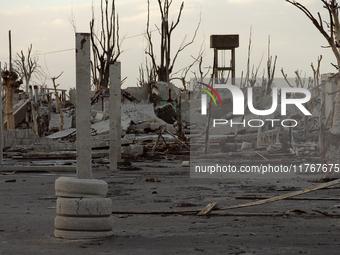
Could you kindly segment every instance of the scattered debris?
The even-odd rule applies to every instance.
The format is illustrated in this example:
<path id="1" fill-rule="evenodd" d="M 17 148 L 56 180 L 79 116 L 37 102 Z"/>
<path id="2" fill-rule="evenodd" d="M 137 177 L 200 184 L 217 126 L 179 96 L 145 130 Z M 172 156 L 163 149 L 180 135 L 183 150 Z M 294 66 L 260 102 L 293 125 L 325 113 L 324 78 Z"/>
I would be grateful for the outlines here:
<path id="1" fill-rule="evenodd" d="M 182 167 L 190 167 L 190 161 L 183 161 L 182 163 Z"/>
<path id="2" fill-rule="evenodd" d="M 214 203 L 209 203 L 204 209 L 197 214 L 197 216 L 204 216 L 209 215 L 212 211 L 217 205 L 219 203 L 215 202 L 212 202 Z"/>
<path id="3" fill-rule="evenodd" d="M 152 178 L 154 177 L 146 179 L 146 182 L 162 182 L 156 178 Z"/>
<path id="4" fill-rule="evenodd" d="M 9 180 L 5 180 L 5 182 L 16 182 L 16 179 L 7 179 Z"/>

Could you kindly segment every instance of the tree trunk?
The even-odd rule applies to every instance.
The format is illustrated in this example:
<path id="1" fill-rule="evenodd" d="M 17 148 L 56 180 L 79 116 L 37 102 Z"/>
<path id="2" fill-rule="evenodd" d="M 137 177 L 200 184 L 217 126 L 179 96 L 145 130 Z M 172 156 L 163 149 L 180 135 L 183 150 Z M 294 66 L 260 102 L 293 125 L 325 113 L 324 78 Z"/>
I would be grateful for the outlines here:
<path id="1" fill-rule="evenodd" d="M 309 121 L 309 116 L 306 116 L 305 114 L 304 118 L 304 122 L 303 135 L 304 139 L 306 139 L 306 141 L 309 137 L 309 125 L 308 127 Z"/>
<path id="2" fill-rule="evenodd" d="M 37 117 L 35 101 L 34 100 L 32 86 L 29 86 L 29 99 L 31 104 L 32 120 L 32 131 L 36 134 L 38 134 L 38 130 Z"/>
<path id="3" fill-rule="evenodd" d="M 15 88 L 16 87 L 12 86 L 12 83 L 9 79 L 8 83 L 10 84 L 6 84 L 6 108 L 7 126 L 7 130 L 10 130 L 15 129 L 15 121 L 13 113 L 13 100 Z"/>
<path id="4" fill-rule="evenodd" d="M 333 179 L 340 178 L 340 170 L 339 172 L 340 164 L 340 93 L 336 93 L 334 108 L 331 126 L 330 131 L 326 139 L 325 138 L 324 149 L 326 150 L 325 155 L 325 159 L 328 166 L 328 171 L 325 173 L 323 173 L 321 179 Z M 340 88 L 340 79 L 338 79 L 337 86 L 338 91 Z"/>

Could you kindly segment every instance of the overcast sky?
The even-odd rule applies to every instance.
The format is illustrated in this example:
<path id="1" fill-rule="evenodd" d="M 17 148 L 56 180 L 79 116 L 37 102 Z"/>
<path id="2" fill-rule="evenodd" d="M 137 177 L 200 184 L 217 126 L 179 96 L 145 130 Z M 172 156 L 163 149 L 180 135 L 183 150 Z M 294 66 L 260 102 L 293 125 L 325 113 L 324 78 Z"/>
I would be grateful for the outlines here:
<path id="1" fill-rule="evenodd" d="M 193 60 L 191 56 L 197 56 L 202 43 L 205 51 L 203 62 L 204 67 L 212 66 L 213 60 L 213 51 L 210 47 L 210 34 L 240 34 L 240 46 L 236 51 L 236 75 L 240 77 L 242 71 L 246 71 L 249 33 L 252 27 L 252 42 L 251 65 L 258 66 L 262 58 L 261 76 L 266 63 L 268 42 L 268 35 L 271 39 L 271 52 L 273 56 L 277 55 L 276 77 L 282 78 L 280 70 L 284 69 L 288 76 L 293 77 L 296 70 L 301 71 L 302 75 L 312 76 L 311 62 L 316 65 L 318 56 L 322 54 L 321 73 L 327 73 L 336 71 L 329 63 L 335 63 L 335 59 L 330 49 L 320 47 L 328 45 L 326 41 L 302 12 L 292 5 L 280 0 L 186 0 L 181 21 L 173 34 L 173 53 L 178 48 L 186 34 L 188 42 L 193 35 L 201 14 L 201 24 L 195 42 L 184 51 L 178 58 L 173 71 L 177 71 L 189 65 Z M 0 18 L 0 60 L 3 66 L 4 62 L 8 62 L 8 30 L 12 32 L 12 49 L 13 55 L 22 50 L 26 51 L 28 46 L 32 43 L 34 52 L 39 55 L 39 63 L 50 78 L 58 75 L 63 71 L 63 75 L 58 79 L 61 88 L 69 89 L 75 87 L 75 54 L 74 50 L 75 40 L 74 31 L 69 20 L 73 13 L 76 24 L 77 32 L 89 32 L 89 23 L 91 19 L 91 11 L 92 1 L 84 0 L 61 0 L 57 1 L 45 0 L 20 0 L 10 1 L 0 0 L 1 5 Z M 146 29 L 147 11 L 147 0 L 116 0 L 116 10 L 119 16 L 120 32 L 120 37 L 124 39 L 121 45 L 123 52 L 119 59 L 122 63 L 122 78 L 127 77 L 123 87 L 136 86 L 139 73 L 139 66 L 145 62 L 145 53 L 146 41 L 143 35 Z M 300 0 L 314 15 L 319 11 L 324 19 L 328 19 L 328 14 L 322 5 L 321 0 Z M 152 30 L 160 22 L 157 0 L 150 0 Z M 173 0 L 170 13 L 171 20 L 175 19 L 182 1 Z M 153 36 L 155 42 L 159 40 L 158 34 L 154 31 Z M 93 2 L 98 10 L 101 1 L 97 0 Z M 46 79 L 47 87 L 52 87 L 51 79 Z M 229 62 L 229 55 L 226 55 L 226 62 Z M 198 70 L 195 65 L 192 70 Z M 187 78 L 194 77 L 189 74 Z M 156 47 L 156 55 L 159 55 Z"/>

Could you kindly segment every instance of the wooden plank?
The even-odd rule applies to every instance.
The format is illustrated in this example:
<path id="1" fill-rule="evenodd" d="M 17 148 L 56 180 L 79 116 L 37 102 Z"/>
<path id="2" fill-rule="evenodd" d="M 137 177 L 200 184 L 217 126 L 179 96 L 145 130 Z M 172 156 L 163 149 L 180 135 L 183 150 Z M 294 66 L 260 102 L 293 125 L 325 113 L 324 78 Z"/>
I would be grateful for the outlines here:
<path id="1" fill-rule="evenodd" d="M 286 200 L 311 200 L 328 201 L 340 201 L 340 198 L 326 198 L 308 197 L 296 197 L 298 198 L 292 197 L 288 197 L 290 198 L 286 198 Z M 269 199 L 269 197 L 265 197 L 261 196 L 262 197 L 252 196 L 242 196 L 240 197 L 235 197 L 235 199 L 248 200 L 265 199 Z"/>
<path id="2" fill-rule="evenodd" d="M 329 182 L 323 184 L 312 188 L 307 188 L 303 190 L 297 191 L 290 193 L 274 197 L 257 201 L 244 204 L 237 205 L 233 206 L 223 207 L 225 208 L 220 208 L 220 210 L 227 210 L 231 209 L 247 207 L 263 204 L 269 203 L 285 199 L 295 196 L 308 193 L 313 191 L 340 184 L 340 180 L 339 179 Z"/>
<path id="3" fill-rule="evenodd" d="M 205 216 L 209 215 L 216 206 L 217 206 L 218 202 L 214 202 L 210 203 L 201 211 L 196 215 L 198 216 Z"/>
<path id="4" fill-rule="evenodd" d="M 11 165 L 10 166 L 6 165 L 0 165 L 0 172 L 71 172 L 75 173 L 76 171 L 76 167 L 74 166 L 21 166 L 23 165 L 19 166 Z"/>
<path id="5" fill-rule="evenodd" d="M 283 195 L 270 198 L 258 201 L 232 206 L 225 207 L 216 209 L 217 210 L 226 210 L 238 208 L 248 207 L 273 202 L 285 199 L 314 191 L 339 184 L 340 184 L 340 180 L 335 180 L 312 188 L 308 188 L 303 190 L 290 193 Z M 193 210 L 171 211 L 112 211 L 113 214 L 169 214 L 190 213 L 199 213 L 196 215 L 206 215 L 210 214 L 217 204 L 217 202 L 208 204 L 203 210 Z M 281 216 L 284 214 L 267 214 L 257 213 L 253 214 L 249 213 L 240 214 L 230 213 L 228 212 L 222 215 L 227 216 Z"/>

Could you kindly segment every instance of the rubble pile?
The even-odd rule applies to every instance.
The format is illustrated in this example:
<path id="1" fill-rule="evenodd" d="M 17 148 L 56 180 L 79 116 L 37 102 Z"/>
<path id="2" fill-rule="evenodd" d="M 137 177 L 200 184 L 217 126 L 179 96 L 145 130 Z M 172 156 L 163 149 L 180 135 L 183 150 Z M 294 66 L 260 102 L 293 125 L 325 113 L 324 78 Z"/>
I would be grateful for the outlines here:
<path id="1" fill-rule="evenodd" d="M 188 155 L 190 148 L 194 151 L 203 149 L 205 144 L 206 119 L 201 115 L 201 105 L 195 100 L 190 100 L 190 96 L 200 96 L 188 91 L 182 93 L 180 89 L 171 84 L 160 82 L 148 84 L 144 87 L 132 87 L 122 90 L 121 119 L 121 150 L 123 157 L 128 158 L 154 157 L 156 155 L 177 154 Z M 293 107 L 287 107 L 287 114 L 289 118 L 297 121 L 298 125 L 294 128 L 271 126 L 269 121 L 260 128 L 255 128 L 248 125 L 218 125 L 214 128 L 209 130 L 209 153 L 221 153 L 233 158 L 244 157 L 266 160 L 275 157 L 302 157 L 309 156 L 320 157 L 318 142 L 320 126 L 318 112 L 314 110 L 313 115 L 308 118 L 308 128 L 307 137 L 304 128 L 305 117 Z M 43 118 L 44 134 L 39 136 L 32 131 L 32 108 L 30 100 L 23 96 L 17 97 L 14 114 L 16 123 L 16 130 L 5 130 L 4 158 L 17 159 L 36 159 L 40 158 L 53 160 L 67 159 L 66 164 L 74 165 L 76 157 L 76 131 L 75 90 L 71 89 L 69 93 L 69 100 L 64 100 L 62 109 L 49 97 L 42 97 L 37 103 L 40 114 Z M 93 160 L 99 164 L 108 164 L 109 136 L 110 126 L 109 89 L 93 92 L 91 111 L 92 153 Z M 260 119 L 247 109 L 244 116 L 232 116 L 233 105 L 231 93 L 227 90 L 220 90 L 220 94 L 223 99 L 223 106 L 212 108 L 210 126 L 214 124 L 212 120 L 216 118 L 226 121 L 232 120 L 237 123 L 241 123 L 251 119 Z M 268 109 L 271 105 L 271 96 L 262 96 L 262 106 Z M 265 117 L 280 121 L 284 118 L 277 112 Z M 254 102 L 255 108 L 260 106 L 259 99 L 255 95 Z M 328 122 L 325 130 L 330 129 Z"/>

